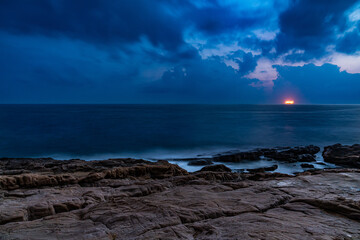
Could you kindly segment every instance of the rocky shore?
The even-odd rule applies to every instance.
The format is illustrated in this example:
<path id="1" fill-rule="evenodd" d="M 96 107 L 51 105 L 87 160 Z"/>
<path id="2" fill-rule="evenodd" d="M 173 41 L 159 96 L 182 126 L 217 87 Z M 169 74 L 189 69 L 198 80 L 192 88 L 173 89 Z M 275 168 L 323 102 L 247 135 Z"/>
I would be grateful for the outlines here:
<path id="1" fill-rule="evenodd" d="M 324 161 L 336 164 L 342 168 L 307 171 L 293 175 L 269 172 L 275 170 L 275 166 L 259 169 L 252 169 L 246 173 L 234 172 L 222 164 L 230 161 L 255 160 L 265 157 L 281 161 L 302 162 L 309 168 L 320 148 L 313 146 L 291 148 L 259 149 L 252 151 L 223 154 L 194 164 L 207 165 L 197 172 L 190 173 L 176 165 L 163 161 L 153 162 L 135 159 L 113 159 L 98 161 L 68 160 L 60 161 L 49 158 L 33 159 L 16 159 L 4 158 L 0 159 L 0 239 L 205 239 L 360 239 L 360 145 L 346 146 L 337 144 L 325 148 L 323 153 Z"/>

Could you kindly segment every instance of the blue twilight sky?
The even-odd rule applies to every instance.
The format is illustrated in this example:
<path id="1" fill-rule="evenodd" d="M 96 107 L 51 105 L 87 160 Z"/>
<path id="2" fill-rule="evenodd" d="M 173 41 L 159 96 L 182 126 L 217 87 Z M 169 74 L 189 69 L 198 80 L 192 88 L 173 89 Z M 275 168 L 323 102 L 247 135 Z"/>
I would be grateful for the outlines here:
<path id="1" fill-rule="evenodd" d="M 280 103 L 287 98 L 294 98 L 297 103 L 360 103 L 360 1 L 352 0 L 112 0 L 0 0 L 0 103 Z"/>

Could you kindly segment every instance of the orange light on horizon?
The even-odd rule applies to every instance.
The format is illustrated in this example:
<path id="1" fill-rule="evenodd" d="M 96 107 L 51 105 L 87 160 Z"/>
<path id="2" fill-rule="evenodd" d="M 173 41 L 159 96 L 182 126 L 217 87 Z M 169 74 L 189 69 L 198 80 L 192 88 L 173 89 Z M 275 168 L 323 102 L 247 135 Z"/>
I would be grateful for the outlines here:
<path id="1" fill-rule="evenodd" d="M 289 105 L 294 104 L 294 100 L 287 100 L 283 103 Z"/>

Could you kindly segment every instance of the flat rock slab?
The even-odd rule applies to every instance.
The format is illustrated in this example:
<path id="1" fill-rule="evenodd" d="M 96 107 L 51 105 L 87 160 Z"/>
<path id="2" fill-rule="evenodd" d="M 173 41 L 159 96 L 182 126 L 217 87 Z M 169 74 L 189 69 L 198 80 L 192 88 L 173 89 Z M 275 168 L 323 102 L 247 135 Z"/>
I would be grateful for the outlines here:
<path id="1" fill-rule="evenodd" d="M 352 169 L 335 169 L 301 173 L 295 176 L 267 173 L 255 174 L 203 171 L 191 174 L 167 162 L 150 163 L 138 161 L 132 164 L 128 161 L 120 161 L 93 164 L 89 167 L 81 161 L 70 172 L 63 169 L 57 162 L 53 162 L 52 171 L 40 171 L 32 170 L 31 173 L 41 179 L 52 179 L 61 174 L 68 174 L 75 179 L 65 184 L 58 184 L 43 180 L 34 184 L 23 185 L 19 182 L 8 181 L 8 184 L 17 184 L 17 188 L 9 190 L 6 186 L 7 182 L 3 181 L 0 190 L 0 239 L 152 239 L 310 239 L 360 239 L 360 170 Z M 22 179 L 21 176 L 30 173 L 23 173 L 16 175 L 0 175 L 4 179 Z"/>

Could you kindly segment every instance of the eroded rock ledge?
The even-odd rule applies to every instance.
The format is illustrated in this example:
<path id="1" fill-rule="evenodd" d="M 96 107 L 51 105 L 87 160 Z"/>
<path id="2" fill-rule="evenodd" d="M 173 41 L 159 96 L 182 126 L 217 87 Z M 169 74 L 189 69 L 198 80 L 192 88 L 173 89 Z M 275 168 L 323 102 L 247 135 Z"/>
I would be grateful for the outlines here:
<path id="1" fill-rule="evenodd" d="M 51 159 L 0 159 L 0 239 L 360 239 L 360 169 L 331 169 L 306 172 L 293 176 L 276 173 L 235 173 L 222 166 L 212 166 L 195 173 L 189 173 L 177 166 L 164 161 L 153 162 L 131 159 L 115 159 L 88 162 L 80 160 L 59 161 Z"/>
<path id="2" fill-rule="evenodd" d="M 360 144 L 355 144 L 351 146 L 338 144 L 333 145 L 325 147 L 322 155 L 325 161 L 343 166 L 353 167 L 360 168 Z"/>

